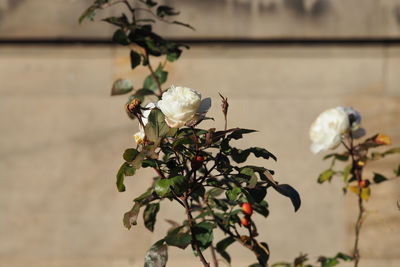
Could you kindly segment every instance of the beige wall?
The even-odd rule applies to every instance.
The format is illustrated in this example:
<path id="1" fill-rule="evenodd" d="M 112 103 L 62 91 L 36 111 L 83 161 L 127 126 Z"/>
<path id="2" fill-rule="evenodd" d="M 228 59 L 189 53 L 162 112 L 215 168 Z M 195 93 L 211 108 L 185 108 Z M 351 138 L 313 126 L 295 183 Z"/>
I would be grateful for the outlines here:
<path id="1" fill-rule="evenodd" d="M 117 78 L 130 78 L 137 85 L 147 70 L 139 69 L 132 74 L 129 65 L 128 52 L 122 47 L 76 46 L 0 46 L 0 126 L 0 266 L 109 267 L 143 266 L 143 256 L 148 247 L 162 236 L 169 227 L 163 219 L 183 217 L 183 212 L 173 203 L 163 202 L 155 234 L 151 234 L 140 225 L 128 232 L 122 225 L 122 214 L 130 208 L 133 198 L 146 188 L 153 174 L 142 170 L 135 177 L 127 179 L 127 193 L 118 193 L 115 187 L 115 174 L 122 160 L 121 156 L 124 149 L 133 145 L 132 134 L 137 131 L 137 125 L 126 118 L 123 108 L 126 97 L 109 97 L 111 83 Z M 189 86 L 214 99 L 210 115 L 216 118 L 216 122 L 205 122 L 203 127 L 222 126 L 218 91 L 229 97 L 230 104 L 229 125 L 261 130 L 241 144 L 264 146 L 277 155 L 278 162 L 265 162 L 266 166 L 276 170 L 279 181 L 291 184 L 300 191 L 303 202 L 300 212 L 294 213 L 288 200 L 271 191 L 268 196 L 272 214 L 266 220 L 257 218 L 262 239 L 269 243 L 273 261 L 290 260 L 301 252 L 308 253 L 313 260 L 320 254 L 332 255 L 338 251 L 350 252 L 353 240 L 351 235 L 355 216 L 355 199 L 353 195 L 342 196 L 340 180 L 328 185 L 317 185 L 316 176 L 329 165 L 309 152 L 308 127 L 322 110 L 339 105 L 352 106 L 362 112 L 364 126 L 372 134 L 381 131 L 392 136 L 394 145 L 400 144 L 400 74 L 400 46 L 222 46 L 192 46 L 177 63 L 168 66 L 170 73 L 169 84 Z M 182 11 L 182 18 L 197 28 L 196 32 L 162 26 L 158 29 L 170 37 L 209 38 L 343 37 L 399 38 L 400 26 L 398 16 L 400 0 L 358 0 L 336 1 L 292 0 L 280 1 L 212 0 L 204 1 L 175 0 L 163 2 L 174 4 Z M 79 13 L 92 1 L 86 0 L 0 0 L 0 38 L 55 38 L 82 37 L 109 38 L 113 30 L 100 23 L 76 24 Z M 394 267 L 400 265 L 399 245 L 400 217 L 396 202 L 400 197 L 400 179 L 373 188 L 373 194 L 367 206 L 368 214 L 361 243 L 363 258 L 360 267 Z M 170 266 L 200 266 L 190 252 L 171 249 Z M 253 255 L 239 247 L 232 247 L 233 267 L 242 267 L 254 262 Z M 367 173 L 377 171 L 390 176 L 400 157 L 396 156 L 371 166 Z"/>
<path id="2" fill-rule="evenodd" d="M 122 226 L 122 214 L 129 209 L 133 198 L 148 186 L 152 173 L 142 172 L 127 181 L 127 193 L 117 193 L 114 179 L 124 149 L 133 145 L 132 135 L 138 126 L 126 118 L 123 110 L 124 96 L 111 98 L 108 93 L 113 79 L 120 77 L 132 78 L 135 83 L 141 83 L 139 76 L 146 72 L 142 68 L 135 74 L 130 72 L 127 51 L 122 49 L 91 47 L 3 47 L 0 51 L 0 78 L 2 85 L 0 92 L 0 122 L 2 126 L 0 173 L 0 266 L 142 266 L 142 259 L 146 249 L 164 233 L 168 226 L 163 219 L 183 216 L 183 212 L 175 204 L 164 202 L 158 223 L 159 228 L 153 236 L 140 225 L 129 232 Z M 298 213 L 294 213 L 288 200 L 271 191 L 268 197 L 272 212 L 268 220 L 258 219 L 261 235 L 270 245 L 273 260 L 290 259 L 302 252 L 308 252 L 313 259 L 320 254 L 332 255 L 339 250 L 350 252 L 352 241 L 351 232 L 354 219 L 354 195 L 342 196 L 339 181 L 322 186 L 315 183 L 318 173 L 328 165 L 309 152 L 308 127 L 317 114 L 327 108 L 339 105 L 351 105 L 362 112 L 364 125 L 372 134 L 381 131 L 391 135 L 395 144 L 400 144 L 399 124 L 400 104 L 397 72 L 400 56 L 399 47 L 277 47 L 195 46 L 184 54 L 182 60 L 170 67 L 170 83 L 189 86 L 215 99 L 210 115 L 216 118 L 216 123 L 208 122 L 203 127 L 222 125 L 217 92 L 221 92 L 230 99 L 230 125 L 258 129 L 259 133 L 244 141 L 242 145 L 258 145 L 267 147 L 278 156 L 278 162 L 265 162 L 266 166 L 276 170 L 279 181 L 290 183 L 300 191 L 304 204 Z M 380 267 L 399 266 L 399 230 L 400 216 L 395 203 L 400 194 L 398 181 L 392 181 L 376 188 L 367 207 L 369 214 L 361 244 L 364 260 L 362 266 Z M 251 254 L 237 246 L 231 249 L 235 259 L 233 266 L 241 267 L 254 262 Z M 173 248 L 170 266 L 183 266 L 192 261 L 190 252 L 183 253 Z M 392 169 L 399 161 L 398 155 L 375 166 L 374 170 L 390 175 Z"/>
<path id="3" fill-rule="evenodd" d="M 161 0 L 160 2 L 174 6 L 182 13 L 176 19 L 189 23 L 196 28 L 195 32 L 182 27 L 163 24 L 158 26 L 158 30 L 166 36 L 175 37 L 198 38 L 206 37 L 213 38 L 319 38 L 395 38 L 400 36 L 400 0 L 200 0 Z M 54 37 L 63 38 L 71 37 L 94 38 L 110 38 L 113 29 L 104 23 L 94 23 L 86 22 L 79 26 L 77 22 L 79 14 L 95 0 L 0 0 L 0 37 L 27 38 L 41 37 L 50 38 Z M 119 14 L 118 8 L 99 12 L 97 21 L 112 14 Z"/>

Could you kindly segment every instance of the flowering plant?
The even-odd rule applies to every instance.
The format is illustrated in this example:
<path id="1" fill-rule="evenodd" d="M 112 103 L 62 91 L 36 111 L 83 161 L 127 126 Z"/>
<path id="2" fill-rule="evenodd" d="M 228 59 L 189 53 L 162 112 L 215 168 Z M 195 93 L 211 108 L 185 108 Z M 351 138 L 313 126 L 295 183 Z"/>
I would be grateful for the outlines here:
<path id="1" fill-rule="evenodd" d="M 367 133 L 361 126 L 361 117 L 360 113 L 352 108 L 339 106 L 339 107 L 329 109 L 321 113 L 312 124 L 309 132 L 312 143 L 309 149 L 315 154 L 342 147 L 344 148 L 344 152 L 331 153 L 323 157 L 324 160 L 331 159 L 331 163 L 329 168 L 321 173 L 318 178 L 318 183 L 331 182 L 333 178 L 337 176 L 341 177 L 344 183 L 343 192 L 346 194 L 349 190 L 357 195 L 358 213 L 355 225 L 355 234 L 353 251 L 350 255 L 340 252 L 332 257 L 320 256 L 317 261 L 321 267 L 332 267 L 344 262 L 353 262 L 355 267 L 358 266 L 360 259 L 359 242 L 361 230 L 366 214 L 365 203 L 370 198 L 371 192 L 371 187 L 386 181 L 393 180 L 378 173 L 374 173 L 371 179 L 366 178 L 363 172 L 368 162 L 374 161 L 396 153 L 400 153 L 400 147 L 383 150 L 373 151 L 377 148 L 391 144 L 391 138 L 384 134 L 376 134 L 360 142 L 355 142 Z M 316 267 L 309 263 L 309 257 L 305 254 L 300 254 L 292 263 L 286 262 L 279 262 L 272 265 L 272 267 Z M 394 171 L 394 178 L 400 177 L 400 164 Z M 344 169 L 336 169 L 338 161 L 345 163 Z"/>
<path id="2" fill-rule="evenodd" d="M 310 137 L 313 142 L 310 149 L 315 153 L 338 147 L 341 144 L 345 150 L 339 153 L 332 153 L 324 156 L 324 160 L 331 159 L 331 163 L 329 168 L 321 173 L 318 178 L 318 183 L 323 183 L 327 181 L 331 181 L 334 176 L 341 176 L 344 182 L 343 191 L 346 194 L 349 190 L 357 195 L 358 203 L 358 213 L 355 225 L 355 238 L 352 258 L 355 267 L 358 266 L 360 258 L 359 245 L 359 241 L 362 225 L 365 219 L 365 211 L 364 202 L 368 200 L 371 194 L 371 186 L 390 180 L 383 175 L 375 172 L 371 179 L 366 178 L 363 173 L 367 163 L 373 161 L 381 159 L 389 155 L 400 153 L 400 148 L 392 148 L 385 151 L 374 151 L 374 149 L 383 146 L 391 145 L 391 140 L 389 136 L 380 133 L 372 136 L 357 144 L 356 140 L 364 136 L 366 132 L 361 126 L 361 116 L 359 112 L 349 107 L 338 107 L 326 111 L 321 114 L 312 125 L 310 131 Z M 338 161 L 347 162 L 343 170 L 337 170 L 333 169 Z M 395 178 L 400 176 L 400 164 L 394 171 Z"/>
<path id="3" fill-rule="evenodd" d="M 280 184 L 273 177 L 274 171 L 266 167 L 246 164 L 250 155 L 268 160 L 277 158 L 270 152 L 262 147 L 236 148 L 235 141 L 257 131 L 238 127 L 228 128 L 228 110 L 229 106 L 227 98 L 221 95 L 225 129 L 200 129 L 199 124 L 207 118 L 207 112 L 211 105 L 211 98 L 203 98 L 198 91 L 186 87 L 176 86 L 164 87 L 168 74 L 165 68 L 166 63 L 174 61 L 180 56 L 182 46 L 166 40 L 153 32 L 148 18 L 138 18 L 138 11 L 147 10 L 148 14 L 161 20 L 190 27 L 186 24 L 166 19 L 178 14 L 173 8 L 148 0 L 129 1 L 96 0 L 92 6 L 83 14 L 82 18 L 93 18 L 95 10 L 118 3 L 124 4 L 131 13 L 130 20 L 126 16 L 106 18 L 105 21 L 118 27 L 113 38 L 117 42 L 130 47 L 131 67 L 136 68 L 141 64 L 149 69 L 150 73 L 144 80 L 142 89 L 135 89 L 129 80 L 119 79 L 113 84 L 112 95 L 118 95 L 132 92 L 125 107 L 128 116 L 138 122 L 139 132 L 134 135 L 136 146 L 126 149 L 123 154 L 124 161 L 117 173 L 116 186 L 121 193 L 126 190 L 124 183 L 125 177 L 134 175 L 139 168 L 152 168 L 157 176 L 149 180 L 149 188 L 135 199 L 132 209 L 125 213 L 123 220 L 125 227 L 129 229 L 136 224 L 141 210 L 145 227 L 150 231 L 154 230 L 161 201 L 169 200 L 181 206 L 187 217 L 183 222 L 173 222 L 172 227 L 164 236 L 151 247 L 145 257 L 145 266 L 159 267 L 165 266 L 168 258 L 168 247 L 172 246 L 184 249 L 190 246 L 204 266 L 211 266 L 203 254 L 204 250 L 210 248 L 213 256 L 214 265 L 218 267 L 217 251 L 228 263 L 232 260 L 226 250 L 233 242 L 238 242 L 253 252 L 258 262 L 251 267 L 266 266 L 270 255 L 268 244 L 257 240 L 258 230 L 253 219 L 254 213 L 267 217 L 270 209 L 266 200 L 267 190 L 272 189 L 290 199 L 296 212 L 299 208 L 301 203 L 299 195 L 295 189 L 287 184 Z M 165 61 L 154 70 L 150 61 L 150 56 L 164 57 Z M 223 232 L 224 238 L 215 241 L 214 233 L 217 229 Z"/>

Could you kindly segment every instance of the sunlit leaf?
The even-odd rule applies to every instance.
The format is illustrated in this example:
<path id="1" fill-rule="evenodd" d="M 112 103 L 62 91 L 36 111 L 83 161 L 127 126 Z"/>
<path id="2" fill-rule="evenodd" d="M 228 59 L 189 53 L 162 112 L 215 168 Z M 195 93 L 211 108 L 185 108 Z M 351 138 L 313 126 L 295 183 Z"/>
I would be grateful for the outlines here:
<path id="1" fill-rule="evenodd" d="M 332 169 L 328 169 L 324 171 L 319 175 L 317 182 L 318 180 L 318 183 L 324 183 L 326 181 L 331 181 L 332 178 L 335 173 Z"/>
<path id="2" fill-rule="evenodd" d="M 128 93 L 132 91 L 133 89 L 133 84 L 130 80 L 124 79 L 117 79 L 113 84 L 112 88 L 111 93 L 112 96 L 116 95 L 120 95 Z"/>
<path id="3" fill-rule="evenodd" d="M 146 254 L 144 260 L 144 267 L 165 267 L 168 259 L 168 247 L 165 243 L 164 245 L 165 240 L 163 239 L 161 240 L 160 240 L 154 244 L 152 246 Z"/>

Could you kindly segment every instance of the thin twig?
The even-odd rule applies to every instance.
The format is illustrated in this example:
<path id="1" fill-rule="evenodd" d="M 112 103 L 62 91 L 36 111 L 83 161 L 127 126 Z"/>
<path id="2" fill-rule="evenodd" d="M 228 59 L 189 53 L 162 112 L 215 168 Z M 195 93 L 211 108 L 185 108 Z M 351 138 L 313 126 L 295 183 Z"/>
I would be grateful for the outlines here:
<path id="1" fill-rule="evenodd" d="M 193 221 L 194 221 L 193 217 L 191 213 L 191 209 L 187 200 L 187 196 L 186 195 L 183 199 L 183 202 L 186 210 L 187 218 L 188 222 L 192 237 L 192 245 L 193 247 L 196 251 L 200 258 L 200 260 L 204 266 L 205 267 L 210 267 L 210 265 L 206 260 L 199 247 L 198 242 L 196 239 L 195 232 L 194 234 Z"/>
<path id="2" fill-rule="evenodd" d="M 216 254 L 215 249 L 212 243 L 210 246 L 210 248 L 213 261 L 214 267 L 218 267 L 219 266 L 218 261 Z"/>
<path id="3" fill-rule="evenodd" d="M 145 52 L 148 65 L 149 71 L 150 69 L 151 74 L 157 85 L 158 90 L 159 92 L 158 96 L 160 99 L 163 93 L 163 91 L 161 85 L 161 84 L 152 66 L 151 65 L 150 59 L 147 49 Z"/>

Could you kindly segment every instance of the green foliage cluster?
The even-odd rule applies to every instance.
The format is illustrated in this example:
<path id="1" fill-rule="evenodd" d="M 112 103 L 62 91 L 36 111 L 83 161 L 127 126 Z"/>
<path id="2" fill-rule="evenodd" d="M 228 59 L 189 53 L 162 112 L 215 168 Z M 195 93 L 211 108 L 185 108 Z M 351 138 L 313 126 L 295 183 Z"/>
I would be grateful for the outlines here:
<path id="1" fill-rule="evenodd" d="M 192 29 L 194 28 L 182 22 L 172 19 L 180 13 L 170 6 L 160 4 L 151 0 L 138 0 L 134 1 L 124 0 L 95 0 L 93 4 L 82 14 L 79 20 L 81 22 L 94 19 L 98 11 L 111 6 L 118 5 L 122 5 L 126 7 L 126 13 L 123 13 L 119 16 L 111 16 L 101 20 L 116 27 L 112 39 L 115 43 L 129 47 L 130 64 L 132 69 L 142 66 L 147 67 L 150 72 L 144 79 L 143 85 L 136 88 L 135 92 L 131 95 L 130 100 L 137 98 L 143 101 L 145 97 L 150 96 L 162 97 L 162 85 L 167 81 L 168 73 L 165 69 L 167 62 L 175 62 L 181 55 L 184 48 L 189 49 L 187 45 L 177 43 L 164 38 L 153 31 L 153 26 L 156 21 L 183 26 Z M 114 82 L 112 89 L 111 95 L 120 95 L 132 92 L 135 88 L 134 84 L 129 80 L 123 79 L 119 79 Z M 164 62 L 159 64 L 156 68 L 152 67 L 150 60 L 151 56 L 158 58 L 163 58 Z"/>
<path id="2" fill-rule="evenodd" d="M 387 178 L 382 174 L 374 172 L 372 177 L 366 179 L 362 174 L 363 170 L 368 162 L 379 160 L 387 156 L 400 153 L 400 148 L 391 148 L 382 152 L 378 150 L 374 152 L 374 149 L 390 144 L 390 141 L 381 143 L 380 139 L 385 138 L 389 141 L 388 137 L 382 134 L 378 134 L 366 139 L 358 144 L 354 144 L 354 137 L 348 136 L 344 139 L 343 144 L 345 151 L 340 153 L 332 153 L 324 156 L 324 160 L 331 159 L 330 167 L 322 172 L 319 176 L 317 180 L 320 184 L 327 182 L 331 182 L 334 177 L 341 177 L 344 184 L 343 188 L 343 192 L 346 193 L 349 191 L 361 196 L 363 200 L 367 201 L 371 194 L 371 186 L 379 184 L 400 176 L 400 165 L 393 171 L 395 177 L 391 178 Z M 345 168 L 337 170 L 335 167 L 337 162 L 342 162 Z"/>
<path id="3" fill-rule="evenodd" d="M 83 14 L 79 20 L 93 19 L 97 11 L 116 4 L 124 5 L 129 12 L 118 17 L 107 17 L 104 21 L 117 27 L 112 39 L 118 44 L 129 47 L 132 70 L 141 65 L 148 68 L 149 74 L 145 77 L 141 87 L 135 88 L 134 83 L 125 79 L 117 79 L 112 86 L 111 95 L 131 94 L 126 105 L 126 111 L 130 118 L 138 120 L 145 133 L 145 138 L 135 147 L 126 149 L 123 155 L 123 162 L 117 173 L 116 181 L 117 189 L 121 192 L 126 190 L 124 182 L 126 177 L 135 175 L 139 168 L 152 168 L 157 176 L 149 180 L 149 188 L 133 200 L 133 208 L 125 214 L 123 220 L 125 227 L 129 229 L 138 223 L 138 219 L 141 213 L 146 228 L 151 232 L 155 229 L 161 201 L 169 200 L 181 206 L 187 218 L 181 222 L 168 221 L 174 226 L 149 249 L 145 257 L 145 266 L 160 267 L 167 264 L 169 246 L 185 249 L 189 246 L 200 259 L 204 266 L 210 266 L 202 252 L 210 247 L 214 255 L 216 251 L 226 261 L 230 263 L 231 258 L 227 250 L 235 241 L 254 252 L 257 262 L 251 267 L 266 266 L 269 258 L 268 243 L 257 241 L 258 231 L 251 214 L 241 208 L 243 203 L 247 203 L 255 213 L 265 217 L 269 216 L 269 206 L 266 200 L 267 192 L 271 188 L 280 194 L 290 199 L 296 212 L 301 205 L 300 196 L 294 188 L 287 184 L 281 184 L 274 180 L 273 171 L 262 166 L 245 165 L 251 155 L 258 158 L 278 160 L 273 154 L 264 148 L 258 147 L 251 147 L 244 149 L 235 147 L 235 142 L 256 131 L 240 128 L 227 129 L 228 102 L 226 98 L 222 97 L 225 126 L 223 130 L 197 128 L 205 116 L 194 120 L 182 128 L 170 128 L 166 123 L 164 114 L 157 108 L 151 109 L 147 124 L 143 123 L 143 112 L 149 110 L 143 103 L 160 99 L 165 90 L 163 87 L 169 75 L 165 68 L 166 63 L 176 61 L 187 46 L 169 41 L 154 32 L 152 25 L 156 20 L 192 28 L 187 24 L 170 19 L 179 14 L 174 8 L 160 4 L 151 0 L 96 0 Z M 153 68 L 150 62 L 151 57 L 162 57 L 164 62 Z M 219 229 L 225 236 L 220 240 L 214 240 L 214 233 Z M 148 17 L 137 16 L 147 13 Z M 213 261 L 218 262 L 215 255 Z"/>

